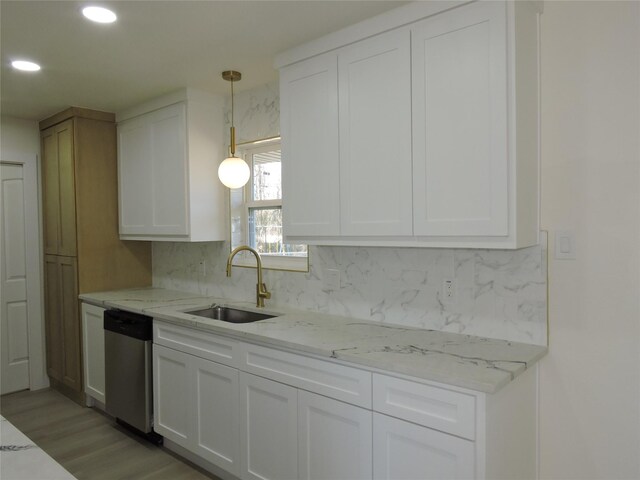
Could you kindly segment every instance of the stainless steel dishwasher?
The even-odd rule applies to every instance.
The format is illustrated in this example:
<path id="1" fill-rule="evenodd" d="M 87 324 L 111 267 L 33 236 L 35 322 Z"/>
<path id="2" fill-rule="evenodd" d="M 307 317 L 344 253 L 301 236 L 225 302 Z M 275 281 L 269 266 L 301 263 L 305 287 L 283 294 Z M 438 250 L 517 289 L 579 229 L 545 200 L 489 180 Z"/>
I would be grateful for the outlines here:
<path id="1" fill-rule="evenodd" d="M 116 418 L 117 422 L 142 434 L 156 444 L 162 443 L 162 437 L 153 431 L 152 342 L 152 317 L 119 310 L 106 310 L 104 314 L 105 346 L 105 405 L 107 413 Z"/>

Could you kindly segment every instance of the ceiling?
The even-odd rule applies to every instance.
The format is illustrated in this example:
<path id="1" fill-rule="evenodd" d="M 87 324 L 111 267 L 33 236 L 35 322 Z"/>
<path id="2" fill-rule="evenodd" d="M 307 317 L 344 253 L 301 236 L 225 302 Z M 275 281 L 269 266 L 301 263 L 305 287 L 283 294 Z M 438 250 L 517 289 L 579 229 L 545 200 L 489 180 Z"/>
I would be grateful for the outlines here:
<path id="1" fill-rule="evenodd" d="M 117 23 L 106 25 L 86 21 L 80 11 L 82 7 L 94 3 L 78 1 L 56 1 L 0 0 L 1 90 L 0 113 L 18 118 L 41 120 L 71 105 L 115 112 L 186 86 L 224 94 L 229 94 L 229 84 L 219 76 L 223 70 L 234 69 L 243 73 L 242 81 L 234 85 L 237 93 L 277 79 L 277 74 L 272 65 L 275 54 L 406 3 L 398 1 L 305 1 L 248 1 L 243 0 L 223 1 L 154 0 L 100 2 L 96 4 L 113 9 L 119 17 Z M 10 61 L 20 58 L 36 61 L 43 69 L 36 73 L 14 71 Z"/>

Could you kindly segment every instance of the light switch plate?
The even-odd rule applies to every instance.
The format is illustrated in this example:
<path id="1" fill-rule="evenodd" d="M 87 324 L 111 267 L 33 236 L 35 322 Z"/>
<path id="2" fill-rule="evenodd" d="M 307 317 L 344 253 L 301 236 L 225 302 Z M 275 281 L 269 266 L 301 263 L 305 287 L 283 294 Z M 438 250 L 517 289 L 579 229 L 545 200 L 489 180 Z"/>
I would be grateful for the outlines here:
<path id="1" fill-rule="evenodd" d="M 573 231 L 556 231 L 555 238 L 555 259 L 576 259 L 576 254 L 575 237 Z"/>

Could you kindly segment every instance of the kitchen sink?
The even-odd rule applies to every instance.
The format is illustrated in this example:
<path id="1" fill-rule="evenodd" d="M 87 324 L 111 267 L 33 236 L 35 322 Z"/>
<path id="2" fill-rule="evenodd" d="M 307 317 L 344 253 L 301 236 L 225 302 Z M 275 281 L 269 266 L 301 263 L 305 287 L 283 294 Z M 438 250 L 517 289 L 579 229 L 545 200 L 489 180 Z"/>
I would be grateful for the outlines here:
<path id="1" fill-rule="evenodd" d="M 183 312 L 189 314 L 206 318 L 219 320 L 231 323 L 235 323 L 239 324 L 244 323 L 250 323 L 266 319 L 275 317 L 276 315 L 262 313 L 215 305 L 208 308 Z"/>

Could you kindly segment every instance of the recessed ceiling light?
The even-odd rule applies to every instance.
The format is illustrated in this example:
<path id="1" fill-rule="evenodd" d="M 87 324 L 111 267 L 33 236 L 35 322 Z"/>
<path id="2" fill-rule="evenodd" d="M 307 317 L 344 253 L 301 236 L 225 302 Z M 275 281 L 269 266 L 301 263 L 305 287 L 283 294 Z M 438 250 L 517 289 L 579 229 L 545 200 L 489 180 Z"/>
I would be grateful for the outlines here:
<path id="1" fill-rule="evenodd" d="M 115 22 L 117 18 L 116 14 L 112 11 L 102 7 L 90 6 L 83 8 L 82 12 L 85 17 L 95 22 L 100 23 L 111 23 Z"/>
<path id="2" fill-rule="evenodd" d="M 29 71 L 31 72 L 38 71 L 42 68 L 37 64 L 33 62 L 21 60 L 16 60 L 11 63 L 14 68 L 23 71 Z"/>

